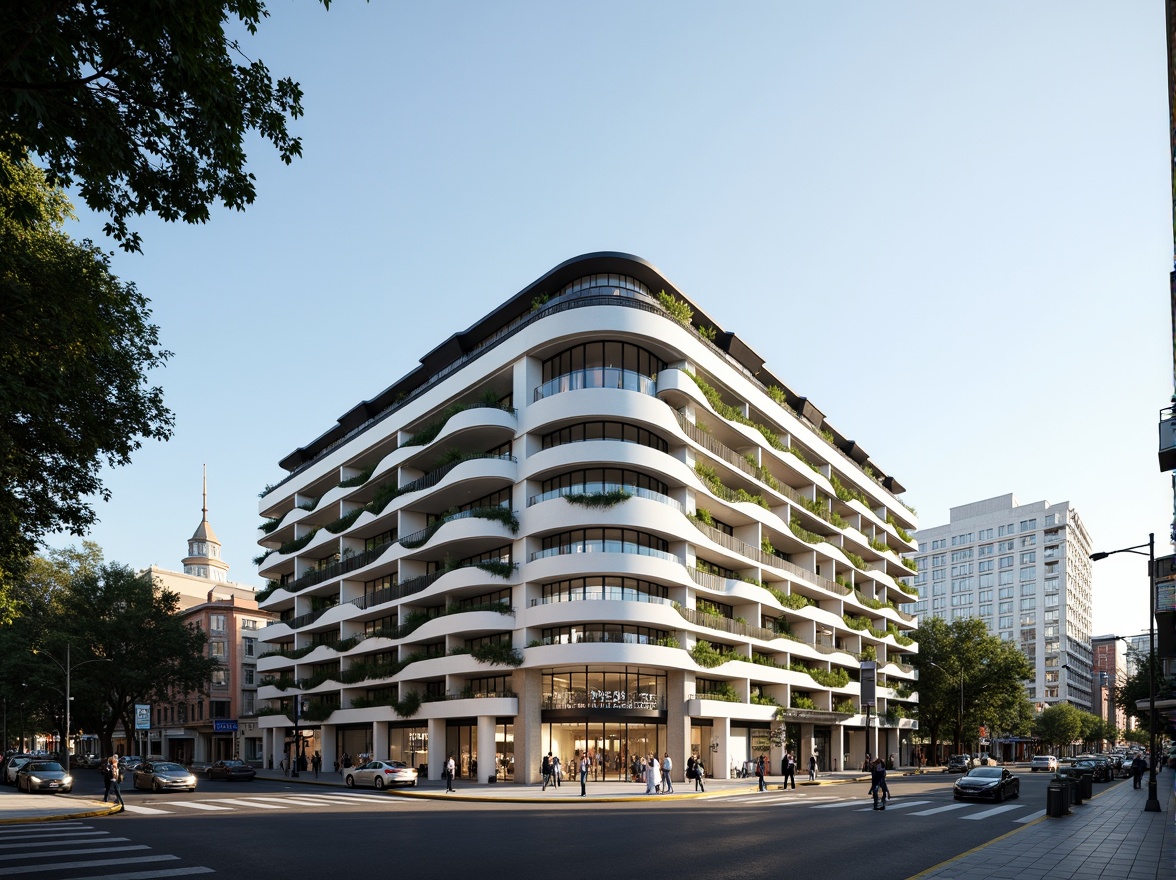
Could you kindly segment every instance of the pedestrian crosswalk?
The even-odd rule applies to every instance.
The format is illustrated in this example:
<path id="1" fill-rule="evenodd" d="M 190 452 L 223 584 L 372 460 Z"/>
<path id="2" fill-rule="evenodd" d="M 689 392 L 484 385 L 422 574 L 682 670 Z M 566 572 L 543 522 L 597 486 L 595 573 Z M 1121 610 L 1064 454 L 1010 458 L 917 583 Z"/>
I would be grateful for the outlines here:
<path id="1" fill-rule="evenodd" d="M 320 794 L 262 795 L 239 797 L 226 797 L 157 801 L 152 799 L 145 803 L 139 803 L 129 800 L 125 803 L 125 812 L 129 814 L 146 815 L 162 815 L 188 812 L 221 812 L 239 810 L 277 811 L 300 807 L 370 807 L 374 805 L 393 807 L 405 805 L 409 801 L 384 795 L 343 792 L 333 793 L 327 792 Z"/>
<path id="2" fill-rule="evenodd" d="M 1001 818 L 1020 824 L 1027 824 L 1045 815 L 1045 810 L 1033 810 L 1027 802 L 995 805 L 975 802 L 955 802 L 932 798 L 924 799 L 904 797 L 887 801 L 886 809 L 914 817 L 928 817 L 957 812 L 956 818 L 973 821 Z M 848 812 L 873 811 L 872 800 L 861 797 L 847 798 L 843 795 L 791 791 L 786 794 L 761 793 L 721 798 L 724 803 L 730 804 L 827 810 L 844 810 Z"/>
<path id="3" fill-rule="evenodd" d="M 150 880 L 216 873 L 211 867 L 189 864 L 181 856 L 157 851 L 150 845 L 139 843 L 114 831 L 103 830 L 82 820 L 0 827 L 0 879 L 32 875 L 47 880 L 68 877 L 74 880 Z"/>

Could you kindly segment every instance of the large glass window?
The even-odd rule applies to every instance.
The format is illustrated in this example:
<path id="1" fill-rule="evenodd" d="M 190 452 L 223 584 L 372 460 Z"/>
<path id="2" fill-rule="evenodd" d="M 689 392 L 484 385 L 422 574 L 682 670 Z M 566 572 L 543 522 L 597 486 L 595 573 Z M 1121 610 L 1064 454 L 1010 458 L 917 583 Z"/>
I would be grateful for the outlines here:
<path id="1" fill-rule="evenodd" d="M 652 377 L 665 368 L 665 363 L 650 351 L 631 343 L 605 340 L 586 343 L 569 348 L 544 361 L 542 369 L 543 384 L 535 389 L 534 399 L 539 400 L 556 393 L 584 388 L 619 388 L 654 393 Z"/>
<path id="2" fill-rule="evenodd" d="M 565 426 L 542 437 L 542 448 L 547 449 L 569 443 L 596 440 L 609 440 L 634 443 L 656 449 L 662 452 L 668 452 L 669 444 L 659 436 L 643 428 L 621 422 L 609 421 L 585 422 Z"/>
<path id="3" fill-rule="evenodd" d="M 548 583 L 542 586 L 542 603 L 590 600 L 607 600 L 657 602 L 668 602 L 669 588 L 663 585 L 637 579 L 617 576 L 592 576 Z"/>

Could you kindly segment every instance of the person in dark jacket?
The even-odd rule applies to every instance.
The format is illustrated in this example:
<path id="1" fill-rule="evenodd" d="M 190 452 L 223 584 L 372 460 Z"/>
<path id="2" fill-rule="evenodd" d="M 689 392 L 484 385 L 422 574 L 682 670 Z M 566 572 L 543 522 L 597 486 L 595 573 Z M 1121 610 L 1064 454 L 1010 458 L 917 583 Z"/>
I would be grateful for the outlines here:
<path id="1" fill-rule="evenodd" d="M 878 810 L 884 810 L 886 801 L 889 797 L 889 792 L 886 782 L 886 769 L 885 762 L 879 757 L 875 761 L 871 770 L 871 786 L 870 793 L 873 797 L 873 809 Z"/>
<path id="2" fill-rule="evenodd" d="M 1134 789 L 1140 789 L 1143 774 L 1147 769 L 1147 763 L 1141 755 L 1136 755 L 1131 764 L 1131 769 Z"/>
<path id="3" fill-rule="evenodd" d="M 125 807 L 120 789 L 121 775 L 121 769 L 117 755 L 112 755 L 103 766 L 102 774 L 105 786 L 103 800 L 104 804 L 112 792 L 115 800 L 121 807 Z"/>

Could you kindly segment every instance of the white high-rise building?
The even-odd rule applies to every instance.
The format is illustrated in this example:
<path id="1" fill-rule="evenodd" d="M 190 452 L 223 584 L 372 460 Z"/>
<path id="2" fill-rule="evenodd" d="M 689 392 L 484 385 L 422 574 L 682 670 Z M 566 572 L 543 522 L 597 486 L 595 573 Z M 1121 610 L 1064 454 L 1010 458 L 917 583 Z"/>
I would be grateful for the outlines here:
<path id="1" fill-rule="evenodd" d="M 919 600 L 903 607 L 921 620 L 932 615 L 948 621 L 978 616 L 992 633 L 1017 644 L 1036 668 L 1035 680 L 1026 684 L 1028 697 L 1040 708 L 1065 700 L 1084 710 L 1092 711 L 1091 613 L 1092 607 L 1091 540 L 1077 513 L 1068 502 L 1020 504 L 1012 493 L 952 508 L 947 525 L 920 528 L 916 534 L 918 575 L 908 581 L 918 589 Z"/>
<path id="2" fill-rule="evenodd" d="M 288 476 L 263 492 L 260 573 L 270 581 L 261 605 L 282 618 L 262 631 L 260 700 L 267 761 L 298 743 L 300 752 L 321 751 L 327 767 L 344 754 L 405 761 L 435 778 L 450 755 L 463 779 L 533 782 L 548 751 L 570 768 L 587 756 L 595 779 L 628 779 L 636 759 L 669 753 L 680 781 L 689 755 L 721 778 L 763 754 L 778 768 L 785 744 L 805 767 L 811 754 L 829 770 L 860 764 L 867 752 L 908 758 L 912 730 L 914 618 L 900 611 L 916 519 L 896 497 L 904 488 L 810 403 L 766 370 L 763 360 L 642 259 L 600 252 L 564 262 L 422 357 L 421 366 L 342 416 L 336 425 L 280 461 Z M 862 660 L 877 662 L 877 701 L 867 730 L 858 681 Z"/>

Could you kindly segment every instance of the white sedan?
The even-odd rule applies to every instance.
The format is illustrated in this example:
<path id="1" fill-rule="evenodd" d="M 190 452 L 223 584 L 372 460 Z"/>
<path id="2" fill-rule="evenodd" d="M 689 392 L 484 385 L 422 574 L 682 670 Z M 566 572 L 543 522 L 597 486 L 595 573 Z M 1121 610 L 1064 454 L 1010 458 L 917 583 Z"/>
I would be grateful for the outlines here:
<path id="1" fill-rule="evenodd" d="M 382 789 L 389 785 L 398 784 L 416 786 L 418 779 L 417 770 L 400 761 L 384 761 L 372 760 L 358 767 L 346 769 L 344 781 L 348 787 L 363 786 L 369 785 L 377 789 Z"/>
<path id="2" fill-rule="evenodd" d="M 1033 757 L 1030 764 L 1030 768 L 1033 773 L 1042 770 L 1056 772 L 1058 768 L 1058 759 L 1052 755 L 1038 755 Z"/>

